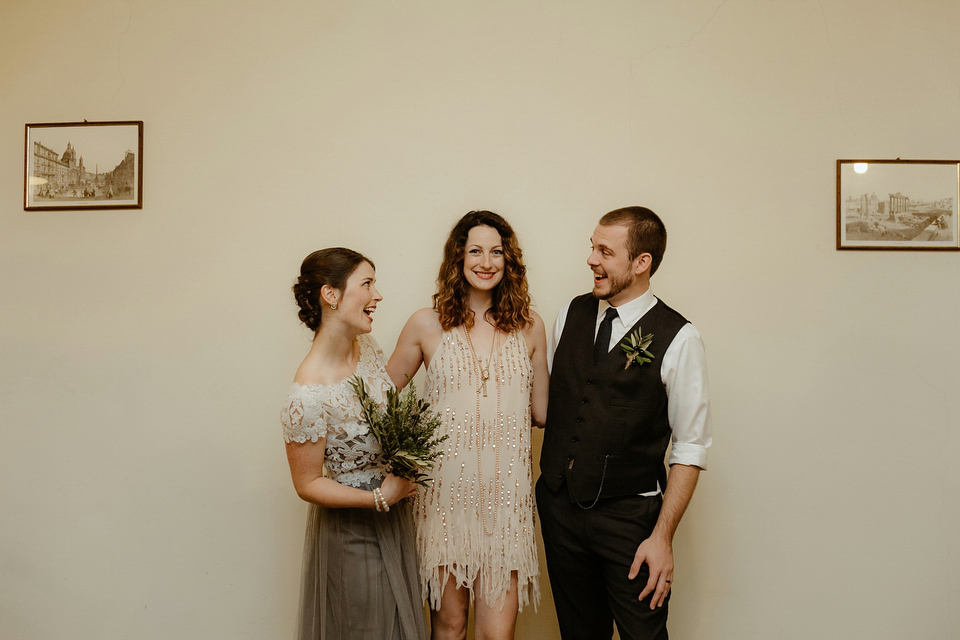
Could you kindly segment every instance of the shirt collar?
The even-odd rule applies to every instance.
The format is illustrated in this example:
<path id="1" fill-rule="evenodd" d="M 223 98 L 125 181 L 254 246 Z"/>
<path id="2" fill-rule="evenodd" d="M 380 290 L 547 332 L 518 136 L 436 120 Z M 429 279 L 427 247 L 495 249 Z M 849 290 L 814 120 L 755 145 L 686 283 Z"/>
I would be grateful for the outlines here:
<path id="1" fill-rule="evenodd" d="M 616 307 L 620 321 L 627 327 L 631 327 L 656 304 L 657 299 L 653 294 L 652 289 L 648 288 L 646 292 L 634 299 L 620 305 Z M 607 300 L 600 300 L 598 307 L 598 321 L 611 306 Z"/>

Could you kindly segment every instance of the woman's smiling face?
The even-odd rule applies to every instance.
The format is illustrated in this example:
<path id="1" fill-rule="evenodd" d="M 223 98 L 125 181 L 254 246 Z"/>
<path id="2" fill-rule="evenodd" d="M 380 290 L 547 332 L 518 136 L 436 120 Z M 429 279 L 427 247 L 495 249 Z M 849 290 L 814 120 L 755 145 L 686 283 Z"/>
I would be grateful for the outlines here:
<path id="1" fill-rule="evenodd" d="M 483 225 L 479 225 L 472 228 L 468 233 L 464 251 L 463 273 L 468 283 L 472 288 L 488 291 L 494 289 L 503 277 L 505 266 L 505 260 L 501 236 L 494 228 Z"/>
<path id="2" fill-rule="evenodd" d="M 367 261 L 360 263 L 347 280 L 342 296 L 334 313 L 338 313 L 341 320 L 361 333 L 367 333 L 372 330 L 373 314 L 382 297 L 375 285 L 376 280 L 374 268 Z"/>

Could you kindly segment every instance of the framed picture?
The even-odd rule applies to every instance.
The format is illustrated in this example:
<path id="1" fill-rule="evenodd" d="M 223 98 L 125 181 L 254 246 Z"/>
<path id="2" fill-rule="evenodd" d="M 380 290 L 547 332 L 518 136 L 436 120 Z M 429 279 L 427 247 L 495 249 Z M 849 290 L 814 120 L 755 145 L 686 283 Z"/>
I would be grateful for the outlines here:
<path id="1" fill-rule="evenodd" d="M 960 231 L 957 208 L 960 197 L 960 161 L 934 160 L 843 160 L 837 160 L 837 249 L 872 250 L 960 250 Z"/>
<path id="2" fill-rule="evenodd" d="M 29 211 L 101 209 L 142 209 L 142 161 L 143 121 L 105 122 L 26 124 L 25 137 L 24 210 Z"/>

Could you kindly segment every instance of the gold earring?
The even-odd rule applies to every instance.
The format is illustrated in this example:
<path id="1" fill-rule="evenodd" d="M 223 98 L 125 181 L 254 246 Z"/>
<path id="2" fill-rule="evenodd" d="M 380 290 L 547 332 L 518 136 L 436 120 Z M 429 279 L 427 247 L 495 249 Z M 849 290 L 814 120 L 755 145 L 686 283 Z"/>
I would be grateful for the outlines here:
<path id="1" fill-rule="evenodd" d="M 337 310 L 337 303 L 333 303 L 331 306 L 331 310 Z"/>

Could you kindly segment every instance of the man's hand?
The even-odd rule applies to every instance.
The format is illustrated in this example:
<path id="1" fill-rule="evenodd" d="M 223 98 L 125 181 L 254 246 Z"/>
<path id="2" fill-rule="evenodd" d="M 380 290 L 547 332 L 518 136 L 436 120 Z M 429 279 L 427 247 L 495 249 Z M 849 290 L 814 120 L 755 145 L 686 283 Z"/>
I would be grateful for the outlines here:
<path id="1" fill-rule="evenodd" d="M 638 597 L 641 601 L 652 592 L 651 603 L 651 610 L 662 606 L 672 586 L 674 568 L 672 544 L 673 536 L 694 491 L 700 471 L 699 467 L 676 464 L 671 467 L 658 520 L 650 536 L 639 545 L 628 575 L 632 581 L 638 574 L 643 563 L 647 563 L 649 570 L 649 578 L 645 587 Z"/>
<path id="2" fill-rule="evenodd" d="M 649 570 L 649 577 L 643 590 L 638 597 L 640 601 L 652 593 L 650 606 L 651 610 L 662 606 L 668 594 L 672 584 L 674 568 L 672 543 L 659 537 L 652 536 L 641 543 L 638 548 L 629 572 L 628 577 L 631 581 L 637 576 L 643 563 L 647 563 Z"/>

